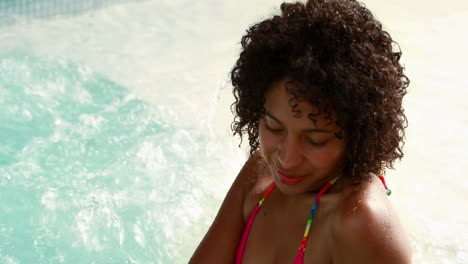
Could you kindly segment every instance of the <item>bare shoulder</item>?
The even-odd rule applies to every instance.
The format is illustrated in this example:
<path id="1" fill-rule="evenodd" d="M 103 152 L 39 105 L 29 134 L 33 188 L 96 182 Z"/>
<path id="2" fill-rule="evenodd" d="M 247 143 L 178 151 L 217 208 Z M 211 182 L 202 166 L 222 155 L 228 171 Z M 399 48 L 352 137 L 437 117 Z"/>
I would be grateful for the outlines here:
<path id="1" fill-rule="evenodd" d="M 258 181 L 258 173 L 261 168 L 262 157 L 257 153 L 248 159 L 234 181 L 225 198 L 212 224 L 189 261 L 190 264 L 229 263 L 234 263 L 236 250 L 241 239 L 245 224 L 245 206 L 248 194 Z"/>
<path id="2" fill-rule="evenodd" d="M 240 186 L 243 190 L 243 191 L 247 193 L 254 189 L 258 187 L 259 183 L 262 183 L 265 179 L 265 175 L 268 171 L 268 168 L 260 151 L 256 151 L 255 153 L 251 155 L 244 165 L 240 172 L 238 176 L 240 182 Z"/>
<path id="3" fill-rule="evenodd" d="M 253 155 L 252 155 L 245 167 L 245 175 L 243 176 L 246 183 L 244 187 L 245 196 L 243 208 L 244 222 L 246 222 L 258 202 L 263 196 L 266 191 L 273 181 L 271 174 L 265 161 L 260 151 L 258 151 Z"/>
<path id="4" fill-rule="evenodd" d="M 350 263 L 411 263 L 411 250 L 409 241 L 396 213 L 391 204 L 379 179 L 374 175 L 370 175 L 367 179 L 363 180 L 359 185 L 352 187 L 349 191 L 344 193 L 340 201 L 333 226 L 333 235 L 335 254 L 333 257 L 333 263 L 341 264 Z"/>

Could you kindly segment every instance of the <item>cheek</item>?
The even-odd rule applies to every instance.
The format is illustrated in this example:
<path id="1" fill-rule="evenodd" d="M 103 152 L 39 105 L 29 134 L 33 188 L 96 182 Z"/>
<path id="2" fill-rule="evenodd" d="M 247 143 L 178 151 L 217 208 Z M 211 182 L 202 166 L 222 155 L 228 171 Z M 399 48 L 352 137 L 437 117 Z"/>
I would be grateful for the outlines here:
<path id="1" fill-rule="evenodd" d="M 260 147 L 265 154 L 267 154 L 272 152 L 275 150 L 278 143 L 278 141 L 277 137 L 265 129 L 261 127 L 259 129 L 259 139 Z"/>
<path id="2" fill-rule="evenodd" d="M 342 161 L 344 157 L 344 148 L 340 145 L 335 145 L 328 148 L 315 150 L 308 153 L 309 162 L 316 168 L 333 168 L 339 165 Z"/>
<path id="3" fill-rule="evenodd" d="M 342 151 L 336 150 L 325 151 L 327 152 L 318 153 L 315 157 L 315 158 L 313 162 L 318 166 L 315 167 L 320 168 L 332 168 L 339 167 L 342 162 L 344 155 Z"/>

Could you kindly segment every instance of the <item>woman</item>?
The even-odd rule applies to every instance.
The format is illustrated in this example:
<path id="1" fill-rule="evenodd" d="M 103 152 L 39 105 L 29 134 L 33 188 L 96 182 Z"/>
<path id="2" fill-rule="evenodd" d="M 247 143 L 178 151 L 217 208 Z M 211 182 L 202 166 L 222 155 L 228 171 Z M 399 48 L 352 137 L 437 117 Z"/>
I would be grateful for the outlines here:
<path id="1" fill-rule="evenodd" d="M 212 225 L 192 257 L 189 263 L 296 263 L 332 263 L 336 264 L 355 263 L 411 263 L 411 251 L 407 237 L 387 197 L 382 173 L 403 156 L 402 149 L 406 119 L 402 105 L 402 100 L 409 82 L 399 61 L 401 53 L 394 50 L 392 37 L 383 30 L 381 25 L 363 5 L 353 0 L 311 0 L 305 3 L 282 3 L 280 14 L 252 26 L 242 38 L 242 51 L 231 73 L 236 101 L 233 106 L 236 117 L 233 123 L 234 134 L 248 134 L 251 155 L 231 187 Z"/>

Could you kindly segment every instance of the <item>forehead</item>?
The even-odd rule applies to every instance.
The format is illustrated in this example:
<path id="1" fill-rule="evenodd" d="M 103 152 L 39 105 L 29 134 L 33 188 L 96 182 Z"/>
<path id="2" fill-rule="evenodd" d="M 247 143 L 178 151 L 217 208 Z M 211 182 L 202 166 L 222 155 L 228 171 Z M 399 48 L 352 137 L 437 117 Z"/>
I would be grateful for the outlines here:
<path id="1" fill-rule="evenodd" d="M 292 79 L 283 79 L 272 84 L 269 88 L 265 96 L 265 107 L 267 112 L 282 120 L 292 120 L 310 125 L 311 124 L 316 127 L 329 128 L 335 128 L 335 114 L 333 110 L 325 105 L 325 101 L 321 97 L 312 98 L 313 103 L 303 97 L 306 88 L 299 83 L 290 81 Z"/>

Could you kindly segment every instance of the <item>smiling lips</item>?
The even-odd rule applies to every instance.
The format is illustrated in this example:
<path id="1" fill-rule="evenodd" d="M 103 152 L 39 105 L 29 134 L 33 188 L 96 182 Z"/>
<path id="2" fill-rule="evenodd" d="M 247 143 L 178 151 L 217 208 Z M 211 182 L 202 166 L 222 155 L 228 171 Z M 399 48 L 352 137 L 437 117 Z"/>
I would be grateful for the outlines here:
<path id="1" fill-rule="evenodd" d="M 277 172 L 282 183 L 283 183 L 287 185 L 294 185 L 300 182 L 305 178 L 304 176 L 300 177 L 294 177 L 287 175 L 283 174 L 281 171 L 277 170 Z"/>

